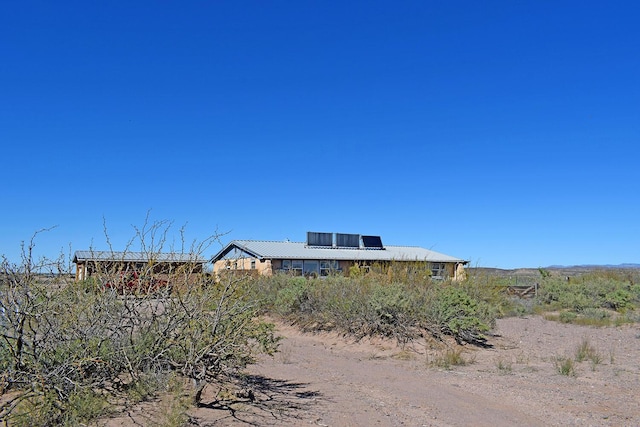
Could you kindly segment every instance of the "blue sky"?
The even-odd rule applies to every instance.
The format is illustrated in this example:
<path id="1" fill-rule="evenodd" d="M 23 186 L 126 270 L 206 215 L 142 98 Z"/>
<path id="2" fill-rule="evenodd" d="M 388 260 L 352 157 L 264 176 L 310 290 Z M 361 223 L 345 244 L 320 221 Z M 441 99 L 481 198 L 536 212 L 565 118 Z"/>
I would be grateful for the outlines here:
<path id="1" fill-rule="evenodd" d="M 36 239 L 36 254 L 51 257 L 74 250 L 106 248 L 103 222 L 115 249 L 122 247 L 149 213 L 151 221 L 173 221 L 169 241 L 178 242 L 180 227 L 185 226 L 187 242 L 225 231 L 221 244 L 233 239 L 304 240 L 308 230 L 382 235 L 383 243 L 421 246 L 469 260 L 476 266 L 506 268 L 639 262 L 640 172 L 640 7 L 637 2 L 547 1 L 180 1 L 24 1 L 0 5 L 0 129 L 3 193 L 0 214 L 0 254 L 17 261 L 21 241 L 28 241 L 36 230 L 56 226 Z"/>

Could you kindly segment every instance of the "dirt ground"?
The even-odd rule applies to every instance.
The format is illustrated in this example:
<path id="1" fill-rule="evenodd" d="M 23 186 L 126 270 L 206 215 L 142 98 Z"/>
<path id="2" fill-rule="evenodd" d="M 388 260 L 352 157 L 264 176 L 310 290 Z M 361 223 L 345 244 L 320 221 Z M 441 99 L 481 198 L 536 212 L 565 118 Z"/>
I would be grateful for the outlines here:
<path id="1" fill-rule="evenodd" d="M 356 343 L 333 333 L 303 333 L 290 326 L 278 325 L 283 340 L 280 353 L 273 357 L 263 357 L 258 364 L 250 366 L 244 381 L 225 404 L 220 403 L 221 392 L 212 386 L 205 389 L 202 407 L 190 410 L 190 425 L 208 426 L 505 426 L 640 426 L 640 325 L 630 325 L 614 328 L 592 328 L 547 321 L 538 316 L 498 320 L 490 348 L 456 347 L 454 343 L 443 344 L 428 340 L 403 348 L 388 340 L 364 340 Z M 581 344 L 592 348 L 591 359 L 574 363 L 575 373 L 571 375 L 559 374 L 557 360 L 574 359 Z M 442 367 L 447 348 L 454 352 L 460 350 L 466 365 Z M 150 425 L 134 415 L 115 425 Z"/>

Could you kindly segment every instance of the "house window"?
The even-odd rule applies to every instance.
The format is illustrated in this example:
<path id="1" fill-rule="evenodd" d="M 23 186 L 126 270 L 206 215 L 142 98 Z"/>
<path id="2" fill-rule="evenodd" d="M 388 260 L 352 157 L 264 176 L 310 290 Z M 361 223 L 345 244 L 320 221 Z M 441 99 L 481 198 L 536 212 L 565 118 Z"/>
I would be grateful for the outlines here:
<path id="1" fill-rule="evenodd" d="M 320 275 L 323 276 L 327 276 L 332 272 L 340 271 L 339 270 L 339 265 L 338 261 L 321 261 L 320 264 Z"/>
<path id="2" fill-rule="evenodd" d="M 319 273 L 319 262 L 315 260 L 305 260 L 304 263 L 304 269 L 303 271 L 305 276 L 317 276 Z"/>
<path id="3" fill-rule="evenodd" d="M 435 280 L 441 280 L 445 279 L 446 275 L 446 270 L 445 263 L 432 263 L 431 266 L 431 278 Z"/>
<path id="4" fill-rule="evenodd" d="M 256 261 L 255 259 L 251 259 L 250 264 L 250 269 L 255 270 L 256 268 Z"/>
<path id="5" fill-rule="evenodd" d="M 339 261 L 300 260 L 282 260 L 281 270 L 291 272 L 296 275 L 315 276 L 328 276 L 331 272 L 340 271 L 339 265 Z"/>
<path id="6" fill-rule="evenodd" d="M 292 260 L 290 270 L 296 275 L 302 275 L 303 269 L 303 261 L 301 260 Z"/>

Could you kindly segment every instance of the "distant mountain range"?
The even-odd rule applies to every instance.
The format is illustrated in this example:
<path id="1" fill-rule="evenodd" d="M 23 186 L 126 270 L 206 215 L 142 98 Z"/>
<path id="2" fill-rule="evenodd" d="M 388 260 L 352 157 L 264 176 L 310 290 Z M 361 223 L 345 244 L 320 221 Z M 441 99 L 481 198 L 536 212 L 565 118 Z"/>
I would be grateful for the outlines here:
<path id="1" fill-rule="evenodd" d="M 553 265 L 541 268 L 559 275 L 566 275 L 568 276 L 584 274 L 592 271 L 608 269 L 615 270 L 631 270 L 640 269 L 640 263 L 625 263 L 616 265 L 606 264 L 599 265 L 595 264 L 576 265 L 572 266 Z M 525 268 L 507 269 L 484 267 L 469 267 L 467 270 L 472 274 L 476 273 L 487 274 L 494 276 L 513 277 L 536 277 L 540 275 L 540 268 Z"/>
<path id="2" fill-rule="evenodd" d="M 557 265 L 553 265 L 545 268 L 552 269 L 591 269 L 640 269 L 640 264 L 636 263 L 621 263 L 623 264 L 611 265 L 613 264 L 593 265 L 575 265 L 569 266 Z"/>

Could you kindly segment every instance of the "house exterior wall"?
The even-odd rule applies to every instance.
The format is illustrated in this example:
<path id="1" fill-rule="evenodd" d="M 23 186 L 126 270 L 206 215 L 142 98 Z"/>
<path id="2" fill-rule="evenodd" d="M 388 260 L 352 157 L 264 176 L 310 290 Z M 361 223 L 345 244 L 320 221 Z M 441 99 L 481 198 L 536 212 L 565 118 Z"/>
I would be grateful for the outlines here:
<path id="1" fill-rule="evenodd" d="M 272 261 L 270 260 L 261 260 L 250 257 L 242 257 L 244 258 L 227 259 L 223 259 L 215 262 L 213 268 L 214 274 L 220 274 L 225 271 L 231 270 L 232 271 L 255 271 L 255 273 L 262 275 L 269 275 L 273 274 Z"/>
<path id="2" fill-rule="evenodd" d="M 76 280 L 81 281 L 97 274 L 111 274 L 120 272 L 147 271 L 156 275 L 163 277 L 178 273 L 182 269 L 188 269 L 191 274 L 203 273 L 203 264 L 199 263 L 167 262 L 161 262 L 151 265 L 145 262 L 125 261 L 106 261 L 90 260 L 88 261 L 79 261 L 76 265 Z"/>
<path id="3" fill-rule="evenodd" d="M 264 275 L 269 276 L 278 272 L 287 271 L 300 275 L 305 274 L 302 270 L 287 268 L 283 267 L 284 261 L 291 263 L 293 260 L 276 259 L 270 260 L 260 260 L 250 257 L 241 257 L 243 258 L 225 259 L 214 262 L 214 274 L 223 274 L 224 271 L 245 272 L 252 275 Z M 461 280 L 465 278 L 464 263 L 434 263 L 428 266 L 433 269 L 435 264 L 437 264 L 440 272 L 436 277 L 440 279 L 450 278 L 454 280 Z M 367 270 L 372 266 L 389 266 L 389 262 L 377 262 L 373 261 L 364 263 L 355 261 L 342 260 L 337 262 L 338 269 L 343 275 L 348 276 L 351 268 L 357 264 L 361 265 Z M 329 260 L 295 260 L 299 262 L 309 261 L 318 263 L 327 261 Z M 399 263 L 402 261 L 395 261 Z"/>
<path id="4" fill-rule="evenodd" d="M 86 263 L 78 263 L 76 266 L 76 273 L 75 277 L 76 281 L 80 281 L 85 280 L 88 278 L 88 274 L 86 266 Z"/>

